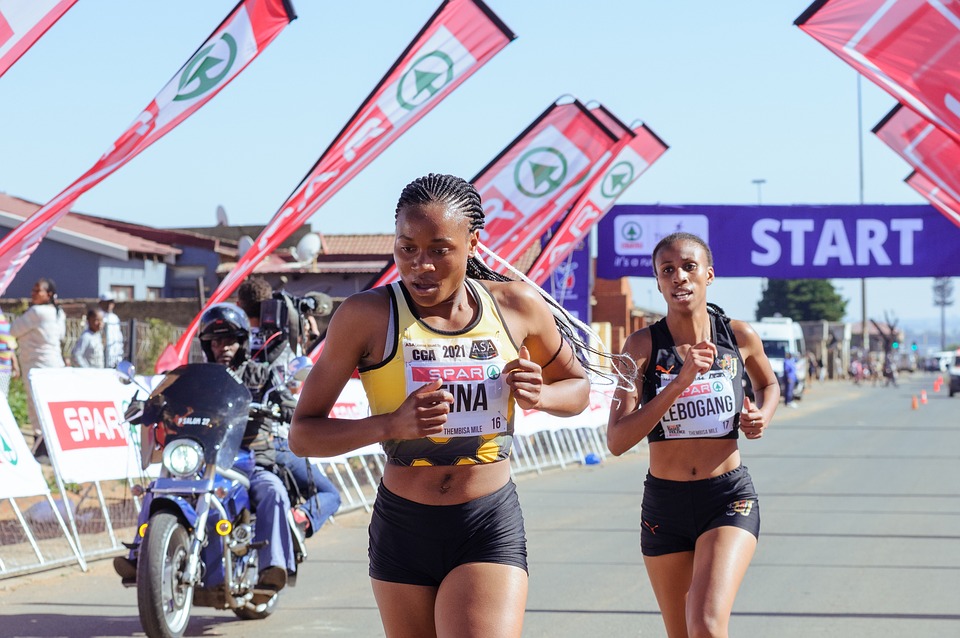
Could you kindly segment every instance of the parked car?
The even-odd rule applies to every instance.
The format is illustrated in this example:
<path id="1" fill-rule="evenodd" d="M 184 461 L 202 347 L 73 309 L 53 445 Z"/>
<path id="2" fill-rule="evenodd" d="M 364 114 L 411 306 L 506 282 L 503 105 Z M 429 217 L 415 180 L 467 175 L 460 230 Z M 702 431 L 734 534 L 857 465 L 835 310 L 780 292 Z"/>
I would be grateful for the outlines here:
<path id="1" fill-rule="evenodd" d="M 764 351 L 768 358 L 774 372 L 780 381 L 782 395 L 784 381 L 783 374 L 785 353 L 790 352 L 796 361 L 797 383 L 794 392 L 795 398 L 800 399 L 805 391 L 807 372 L 806 346 L 802 331 L 799 325 L 790 318 L 780 317 L 768 317 L 756 322 L 749 323 L 761 338 Z"/>

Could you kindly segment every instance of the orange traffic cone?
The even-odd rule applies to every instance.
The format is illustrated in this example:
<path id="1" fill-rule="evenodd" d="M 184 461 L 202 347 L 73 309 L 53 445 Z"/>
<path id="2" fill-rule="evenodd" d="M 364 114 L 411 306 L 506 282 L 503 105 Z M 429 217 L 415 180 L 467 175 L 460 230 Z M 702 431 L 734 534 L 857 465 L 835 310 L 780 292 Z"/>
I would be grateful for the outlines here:
<path id="1" fill-rule="evenodd" d="M 937 384 L 942 385 L 943 381 L 943 377 L 942 374 L 937 377 L 936 382 Z"/>
<path id="2" fill-rule="evenodd" d="M 934 393 L 935 392 L 939 392 L 940 390 L 941 385 L 939 381 L 935 379 L 933 386 Z"/>
<path id="3" fill-rule="evenodd" d="M 918 409 L 918 400 L 916 395 L 913 395 L 912 400 L 911 407 L 914 411 Z"/>
<path id="4" fill-rule="evenodd" d="M 922 404 L 927 404 L 928 400 L 926 391 L 925 390 L 921 390 L 920 400 Z"/>

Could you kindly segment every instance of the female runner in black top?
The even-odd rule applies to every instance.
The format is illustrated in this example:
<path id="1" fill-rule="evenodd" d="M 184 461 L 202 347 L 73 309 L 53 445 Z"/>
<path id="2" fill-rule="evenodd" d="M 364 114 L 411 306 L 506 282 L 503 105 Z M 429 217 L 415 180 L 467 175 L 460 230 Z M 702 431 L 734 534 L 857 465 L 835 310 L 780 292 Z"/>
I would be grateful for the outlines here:
<path id="1" fill-rule="evenodd" d="M 650 468 L 645 484 L 641 518 L 641 545 L 644 561 L 669 637 L 726 636 L 734 599 L 756 548 L 759 531 L 759 507 L 751 479 L 741 462 L 737 439 L 741 430 L 748 440 L 762 437 L 779 403 L 779 385 L 755 331 L 745 322 L 726 319 L 719 309 L 706 303 L 706 289 L 715 278 L 711 251 L 703 240 L 689 233 L 676 233 L 661 240 L 651 255 L 658 286 L 668 305 L 667 316 L 660 322 L 631 334 L 622 351 L 633 359 L 641 377 L 635 389 L 617 389 L 608 425 L 608 447 L 613 454 L 620 455 L 648 437 Z M 752 383 L 757 401 L 755 405 L 743 396 L 741 380 L 744 369 Z"/>

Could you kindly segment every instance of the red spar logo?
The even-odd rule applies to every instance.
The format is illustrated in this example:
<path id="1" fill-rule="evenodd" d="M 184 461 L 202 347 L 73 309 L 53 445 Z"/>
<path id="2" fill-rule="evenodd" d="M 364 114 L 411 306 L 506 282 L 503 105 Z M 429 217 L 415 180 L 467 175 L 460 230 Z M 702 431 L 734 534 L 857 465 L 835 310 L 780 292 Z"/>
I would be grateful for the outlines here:
<path id="1" fill-rule="evenodd" d="M 483 366 L 461 366 L 454 365 L 450 366 L 433 366 L 413 367 L 411 371 L 413 381 L 428 383 L 436 379 L 441 379 L 445 382 L 456 382 L 483 381 L 486 377 Z"/>
<path id="2" fill-rule="evenodd" d="M 61 448 L 65 451 L 90 448 L 126 447 L 127 439 L 114 403 L 106 401 L 70 401 L 68 402 L 49 402 L 49 408 Z"/>

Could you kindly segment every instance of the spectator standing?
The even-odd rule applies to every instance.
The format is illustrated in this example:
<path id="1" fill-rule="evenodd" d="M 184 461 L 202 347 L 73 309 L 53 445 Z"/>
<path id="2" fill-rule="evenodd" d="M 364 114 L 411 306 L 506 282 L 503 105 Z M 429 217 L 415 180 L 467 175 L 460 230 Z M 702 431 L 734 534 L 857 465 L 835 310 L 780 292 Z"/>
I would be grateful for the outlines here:
<path id="1" fill-rule="evenodd" d="M 86 317 L 87 321 L 87 328 L 77 341 L 72 351 L 73 366 L 83 368 L 103 368 L 105 360 L 104 355 L 104 345 L 101 332 L 103 325 L 103 311 L 98 308 L 88 309 Z"/>
<path id="2" fill-rule="evenodd" d="M 104 367 L 115 368 L 124 356 L 124 340 L 119 317 L 113 312 L 115 307 L 115 298 L 111 293 L 100 295 L 99 306 L 103 313 L 103 331 L 105 339 L 104 360 Z"/>
<path id="3" fill-rule="evenodd" d="M 6 316 L 0 310 L 0 392 L 5 398 L 8 394 L 11 379 L 20 375 L 19 363 L 15 352 L 17 345 L 16 339 L 10 335 L 10 323 Z"/>
<path id="4" fill-rule="evenodd" d="M 790 408 L 795 409 L 799 407 L 794 400 L 794 390 L 798 381 L 797 372 L 797 364 L 791 352 L 785 352 L 783 375 L 785 405 Z"/>
<path id="5" fill-rule="evenodd" d="M 10 334 L 19 341 L 19 355 L 21 367 L 25 380 L 24 386 L 29 417 L 34 434 L 33 452 L 38 458 L 46 455 L 40 424 L 33 399 L 33 394 L 29 376 L 30 371 L 37 368 L 61 368 L 65 366 L 62 354 L 62 343 L 66 335 L 66 324 L 65 313 L 59 306 L 55 283 L 49 278 L 40 278 L 31 290 L 31 307 L 11 323 Z"/>

